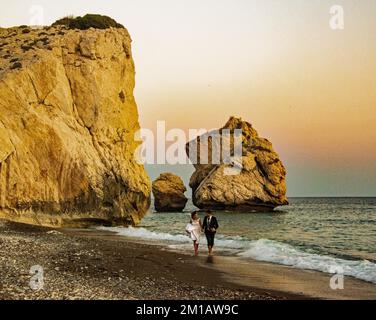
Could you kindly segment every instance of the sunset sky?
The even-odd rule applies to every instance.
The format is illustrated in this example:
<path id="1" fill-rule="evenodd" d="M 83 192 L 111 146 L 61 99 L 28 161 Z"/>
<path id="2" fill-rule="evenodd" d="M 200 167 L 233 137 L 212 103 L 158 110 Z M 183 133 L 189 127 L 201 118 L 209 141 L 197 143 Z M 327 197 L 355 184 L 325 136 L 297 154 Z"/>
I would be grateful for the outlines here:
<path id="1" fill-rule="evenodd" d="M 154 128 L 157 120 L 165 120 L 169 128 L 213 128 L 222 126 L 231 115 L 240 116 L 254 125 L 260 135 L 269 139 L 288 169 L 288 196 L 376 196 L 376 1 L 370 0 L 187 0 L 51 1 L 44 0 L 30 1 L 12 0 L 3 5 L 0 14 L 0 27 L 30 24 L 30 9 L 34 4 L 44 7 L 45 25 L 50 24 L 60 17 L 70 14 L 79 15 L 94 13 L 109 15 L 127 27 L 133 39 L 133 54 L 137 70 L 135 95 L 139 108 L 141 127 Z M 342 5 L 345 11 L 345 29 L 334 31 L 329 27 L 330 7 L 335 4 Z M 187 182 L 192 167 L 173 167 L 173 171 L 182 175 Z M 147 166 L 151 177 L 172 168 Z"/>

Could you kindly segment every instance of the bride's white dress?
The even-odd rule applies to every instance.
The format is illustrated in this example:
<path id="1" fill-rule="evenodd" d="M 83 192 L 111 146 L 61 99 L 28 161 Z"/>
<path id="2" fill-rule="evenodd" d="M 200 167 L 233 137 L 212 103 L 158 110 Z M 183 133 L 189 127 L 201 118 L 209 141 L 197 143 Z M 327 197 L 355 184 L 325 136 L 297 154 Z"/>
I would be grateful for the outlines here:
<path id="1" fill-rule="evenodd" d="M 186 229 L 190 234 L 190 238 L 198 243 L 200 242 L 201 232 L 201 230 L 200 219 L 192 221 L 190 224 L 187 225 Z"/>

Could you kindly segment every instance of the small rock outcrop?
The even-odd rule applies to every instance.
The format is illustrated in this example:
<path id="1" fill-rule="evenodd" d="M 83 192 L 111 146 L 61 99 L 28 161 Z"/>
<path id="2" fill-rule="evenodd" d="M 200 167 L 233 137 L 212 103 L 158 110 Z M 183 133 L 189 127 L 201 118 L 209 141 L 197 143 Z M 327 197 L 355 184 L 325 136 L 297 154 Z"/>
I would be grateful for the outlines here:
<path id="1" fill-rule="evenodd" d="M 287 205 L 288 201 L 286 197 L 286 171 L 277 153 L 273 150 L 272 145 L 267 139 L 261 138 L 251 124 L 233 116 L 222 129 L 205 134 L 187 144 L 187 153 L 196 169 L 189 182 L 193 192 L 193 204 L 202 209 L 209 209 L 238 211 L 260 211 L 271 210 L 278 206 Z M 240 159 L 234 158 L 232 163 L 224 161 L 223 152 L 224 146 L 229 146 L 231 154 L 234 154 L 234 129 L 241 130 L 240 140 L 241 152 Z"/>
<path id="2" fill-rule="evenodd" d="M 163 173 L 153 182 L 152 187 L 152 191 L 154 196 L 154 200 L 155 208 L 157 212 L 179 212 L 183 211 L 188 200 L 184 194 L 186 190 L 186 188 L 181 178 L 171 173 Z"/>
<path id="3" fill-rule="evenodd" d="M 126 29 L 121 28 L 70 30 L 63 26 L 34 29 L 25 27 L 0 29 L 0 217 L 19 222 L 57 227 L 64 226 L 82 226 L 94 223 L 137 225 L 150 206 L 151 183 L 143 167 L 136 162 L 134 154 L 139 144 L 134 138 L 135 132 L 139 129 L 138 112 L 133 93 L 135 82 L 135 69 L 131 51 L 131 39 Z"/>

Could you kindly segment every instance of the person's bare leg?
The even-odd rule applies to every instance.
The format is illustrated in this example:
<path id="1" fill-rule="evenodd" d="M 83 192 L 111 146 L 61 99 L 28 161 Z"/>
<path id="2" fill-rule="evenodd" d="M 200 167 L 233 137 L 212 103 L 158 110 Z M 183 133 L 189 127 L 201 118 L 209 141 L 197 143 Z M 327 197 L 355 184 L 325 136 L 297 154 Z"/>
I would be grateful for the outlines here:
<path id="1" fill-rule="evenodd" d="M 212 247 L 210 246 L 208 246 L 209 256 L 213 255 L 212 254 Z"/>
<path id="2" fill-rule="evenodd" d="M 195 240 L 194 245 L 195 256 L 198 256 L 198 248 L 199 246 L 197 242 Z"/>

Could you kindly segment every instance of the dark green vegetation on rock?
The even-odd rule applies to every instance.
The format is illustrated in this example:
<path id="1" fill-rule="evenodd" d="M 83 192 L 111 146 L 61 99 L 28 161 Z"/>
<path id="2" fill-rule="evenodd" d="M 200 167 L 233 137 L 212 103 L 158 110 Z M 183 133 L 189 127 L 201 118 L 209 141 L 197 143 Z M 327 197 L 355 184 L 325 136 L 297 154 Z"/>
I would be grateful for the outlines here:
<path id="1" fill-rule="evenodd" d="M 90 28 L 101 29 L 106 29 L 111 27 L 116 28 L 124 28 L 124 26 L 118 23 L 113 19 L 107 16 L 96 14 L 87 14 L 82 17 L 80 16 L 76 17 L 70 16 L 60 19 L 53 23 L 52 26 L 64 25 L 70 29 L 76 29 L 85 30 Z"/>

